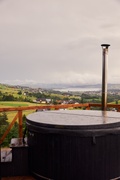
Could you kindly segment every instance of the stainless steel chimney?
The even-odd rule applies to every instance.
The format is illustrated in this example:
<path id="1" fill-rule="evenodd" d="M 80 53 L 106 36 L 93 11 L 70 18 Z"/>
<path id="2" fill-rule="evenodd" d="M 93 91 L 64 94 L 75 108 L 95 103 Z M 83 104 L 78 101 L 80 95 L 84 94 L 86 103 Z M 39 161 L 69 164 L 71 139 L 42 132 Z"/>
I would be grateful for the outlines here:
<path id="1" fill-rule="evenodd" d="M 108 64 L 108 47 L 111 45 L 107 44 L 103 44 L 101 45 L 102 47 L 103 53 L 103 57 L 102 72 L 102 111 L 106 111 L 107 109 L 107 78 Z"/>

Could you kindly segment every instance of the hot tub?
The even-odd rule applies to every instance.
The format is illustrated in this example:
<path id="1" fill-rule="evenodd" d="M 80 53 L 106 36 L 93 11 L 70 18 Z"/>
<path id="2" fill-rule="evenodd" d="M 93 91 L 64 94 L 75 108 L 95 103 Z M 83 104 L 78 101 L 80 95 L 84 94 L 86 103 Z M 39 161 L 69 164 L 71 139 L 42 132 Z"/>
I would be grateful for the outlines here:
<path id="1" fill-rule="evenodd" d="M 45 180 L 108 180 L 120 177 L 120 113 L 114 112 L 110 112 L 79 110 L 59 110 L 57 111 L 43 111 L 34 113 L 27 116 L 28 137 L 29 153 L 29 160 L 30 170 L 33 175 L 38 179 Z"/>

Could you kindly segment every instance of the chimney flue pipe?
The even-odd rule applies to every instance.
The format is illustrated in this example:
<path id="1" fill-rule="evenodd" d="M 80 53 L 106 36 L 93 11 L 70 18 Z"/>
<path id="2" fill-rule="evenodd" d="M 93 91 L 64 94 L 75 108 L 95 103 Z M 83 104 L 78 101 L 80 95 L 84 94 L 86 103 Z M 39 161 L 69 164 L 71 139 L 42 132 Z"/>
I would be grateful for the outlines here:
<path id="1" fill-rule="evenodd" d="M 108 68 L 107 70 L 108 66 L 108 47 L 111 45 L 107 44 L 102 44 L 101 47 L 102 45 L 103 55 L 103 60 L 102 64 L 103 62 L 102 67 L 102 111 L 106 111 L 107 109 L 107 74 Z"/>

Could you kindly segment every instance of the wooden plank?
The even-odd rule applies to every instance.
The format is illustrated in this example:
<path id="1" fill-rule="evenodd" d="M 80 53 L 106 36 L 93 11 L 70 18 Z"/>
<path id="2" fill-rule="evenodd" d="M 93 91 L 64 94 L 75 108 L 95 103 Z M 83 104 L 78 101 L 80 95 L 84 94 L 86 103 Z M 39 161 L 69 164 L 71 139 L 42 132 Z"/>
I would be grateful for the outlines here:
<path id="1" fill-rule="evenodd" d="M 89 106 L 89 103 L 85 103 L 83 104 L 71 104 L 57 105 L 53 105 L 39 106 L 34 106 L 24 107 L 20 107 L 14 108 L 16 107 L 8 108 L 0 108 L 0 112 L 13 111 L 20 111 L 25 110 L 40 109 L 59 109 L 63 108 L 76 107 L 85 107 Z"/>
<path id="2" fill-rule="evenodd" d="M 23 136 L 22 127 L 23 129 L 22 124 L 22 111 L 20 111 L 22 110 L 18 111 L 18 117 L 19 129 L 19 138 L 22 138 Z"/>
<path id="3" fill-rule="evenodd" d="M 120 104 L 107 104 L 107 107 L 111 108 L 109 107 L 114 108 L 120 109 Z M 101 107 L 102 105 L 98 103 L 89 103 L 90 108 L 91 106 L 96 107 Z"/>
<path id="4" fill-rule="evenodd" d="M 0 112 L 13 111 L 20 111 L 27 110 L 31 110 L 36 109 L 34 110 L 39 109 L 59 109 L 73 107 L 84 107 L 88 108 L 92 106 L 95 107 L 101 107 L 101 104 L 99 103 L 85 103 L 81 104 L 71 104 L 57 105 L 52 105 L 38 106 L 21 107 L 18 107 L 14 108 L 16 107 L 8 108 L 0 108 Z M 107 107 L 111 107 L 115 108 L 120 109 L 120 105 L 118 104 L 107 104 Z"/>

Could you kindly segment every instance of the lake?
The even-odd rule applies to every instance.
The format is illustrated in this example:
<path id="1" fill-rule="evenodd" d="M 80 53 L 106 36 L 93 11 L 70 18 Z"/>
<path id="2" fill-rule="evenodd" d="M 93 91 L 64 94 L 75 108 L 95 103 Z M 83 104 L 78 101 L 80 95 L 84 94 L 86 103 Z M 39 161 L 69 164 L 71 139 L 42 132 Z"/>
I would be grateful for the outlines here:
<path id="1" fill-rule="evenodd" d="M 79 92 L 92 91 L 101 91 L 101 88 L 62 88 L 58 89 L 54 89 L 55 91 L 66 92 Z"/>

